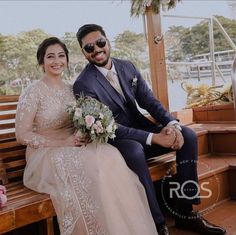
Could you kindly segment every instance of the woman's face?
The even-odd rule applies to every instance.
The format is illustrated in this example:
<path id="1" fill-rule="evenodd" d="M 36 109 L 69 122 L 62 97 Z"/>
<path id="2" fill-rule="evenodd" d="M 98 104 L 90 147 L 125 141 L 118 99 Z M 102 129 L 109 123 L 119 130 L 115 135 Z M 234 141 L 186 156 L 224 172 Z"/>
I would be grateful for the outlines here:
<path id="1" fill-rule="evenodd" d="M 61 74 L 65 69 L 67 66 L 67 61 L 66 54 L 62 47 L 58 44 L 54 44 L 56 45 L 52 45 L 47 48 L 44 58 L 43 68 L 44 68 L 45 73 L 51 76 L 56 76 L 61 75 Z"/>

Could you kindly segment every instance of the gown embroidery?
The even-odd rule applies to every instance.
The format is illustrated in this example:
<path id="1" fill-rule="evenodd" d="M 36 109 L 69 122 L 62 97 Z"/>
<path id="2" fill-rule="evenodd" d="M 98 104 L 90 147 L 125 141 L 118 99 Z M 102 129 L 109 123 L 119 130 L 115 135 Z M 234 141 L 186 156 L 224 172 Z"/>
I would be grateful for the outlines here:
<path id="1" fill-rule="evenodd" d="M 20 97 L 17 108 L 16 121 L 16 133 L 17 141 L 23 144 L 27 145 L 26 156 L 27 163 L 24 173 L 24 184 L 33 190 L 43 193 L 50 194 L 57 216 L 61 234 L 62 235 L 157 235 L 155 227 L 148 205 L 144 189 L 140 183 L 137 177 L 127 166 L 124 160 L 117 149 L 108 144 L 89 144 L 85 147 L 65 147 L 58 145 L 58 140 L 63 140 L 73 134 L 74 130 L 73 126 L 66 111 L 67 106 L 75 101 L 72 91 L 72 86 L 66 85 L 60 90 L 50 89 L 43 81 L 39 80 L 31 84 Z"/>

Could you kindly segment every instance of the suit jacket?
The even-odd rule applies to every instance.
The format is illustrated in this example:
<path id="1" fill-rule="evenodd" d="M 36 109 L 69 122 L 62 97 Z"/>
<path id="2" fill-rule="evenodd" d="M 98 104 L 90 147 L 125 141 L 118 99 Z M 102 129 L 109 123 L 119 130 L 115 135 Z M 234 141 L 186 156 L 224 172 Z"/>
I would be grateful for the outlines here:
<path id="1" fill-rule="evenodd" d="M 140 107 L 146 110 L 160 123 L 164 126 L 168 124 L 171 121 L 175 119 L 169 112 L 165 110 L 161 103 L 156 99 L 139 72 L 131 62 L 113 58 L 112 59 L 115 66 L 122 90 L 125 96 L 125 99 L 113 88 L 107 80 L 93 64 L 88 64 L 80 74 L 73 85 L 73 89 L 74 93 L 77 97 L 81 94 L 87 95 L 97 99 L 108 106 L 112 111 L 116 121 L 119 124 L 116 133 L 116 139 L 126 138 L 136 140 L 145 145 L 149 131 L 148 131 L 153 124 L 141 114 L 137 107 L 136 102 L 138 103 Z"/>

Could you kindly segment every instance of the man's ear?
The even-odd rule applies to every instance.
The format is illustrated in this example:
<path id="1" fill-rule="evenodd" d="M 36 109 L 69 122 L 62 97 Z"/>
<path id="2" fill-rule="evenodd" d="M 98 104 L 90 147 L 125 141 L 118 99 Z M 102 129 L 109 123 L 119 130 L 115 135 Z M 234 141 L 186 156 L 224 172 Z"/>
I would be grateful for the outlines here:
<path id="1" fill-rule="evenodd" d="M 81 49 L 82 54 L 86 57 L 86 54 L 82 48 Z"/>
<path id="2" fill-rule="evenodd" d="M 111 45 L 109 40 L 107 39 L 109 49 L 111 49 Z"/>

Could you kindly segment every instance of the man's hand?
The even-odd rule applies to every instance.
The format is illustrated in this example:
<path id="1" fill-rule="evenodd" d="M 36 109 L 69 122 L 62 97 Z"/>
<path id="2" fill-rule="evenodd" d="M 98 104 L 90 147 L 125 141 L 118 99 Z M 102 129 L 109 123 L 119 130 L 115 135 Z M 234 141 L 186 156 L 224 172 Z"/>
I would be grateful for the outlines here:
<path id="1" fill-rule="evenodd" d="M 174 128 L 174 129 L 176 136 L 175 140 L 172 146 L 170 147 L 175 150 L 181 149 L 184 143 L 184 139 L 182 134 L 180 130 L 176 128 Z"/>
<path id="2" fill-rule="evenodd" d="M 168 130 L 163 130 L 159 133 L 154 133 L 152 137 L 152 142 L 150 143 L 155 144 L 157 144 L 164 147 L 168 148 L 172 148 L 171 147 L 175 141 L 175 132 L 171 130 L 170 131 Z"/>
<path id="3" fill-rule="evenodd" d="M 181 148 L 183 146 L 184 140 L 182 134 L 175 126 L 171 125 L 163 128 L 161 132 L 157 134 L 155 132 L 153 135 L 152 140 L 152 144 L 157 144 L 167 148 L 172 148 L 173 150 L 177 150 Z"/>

